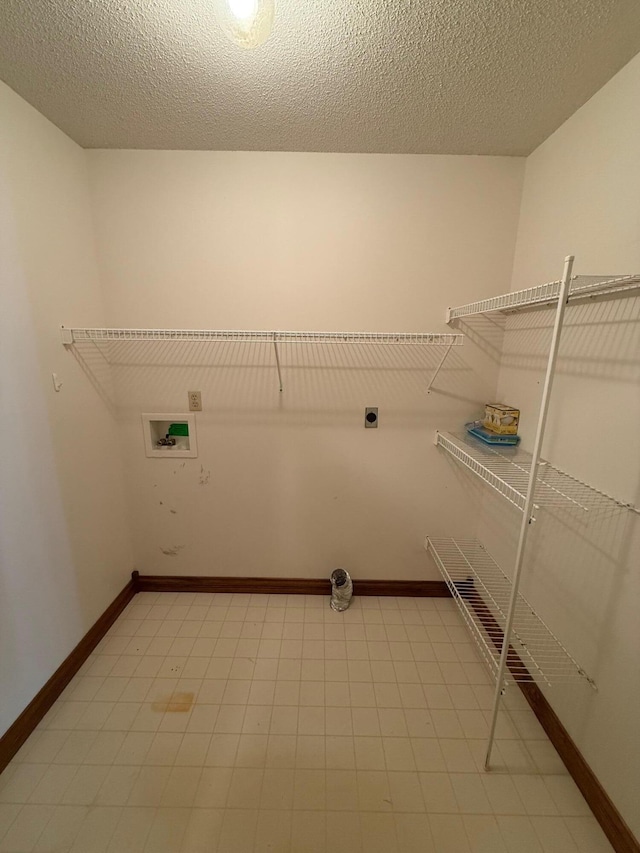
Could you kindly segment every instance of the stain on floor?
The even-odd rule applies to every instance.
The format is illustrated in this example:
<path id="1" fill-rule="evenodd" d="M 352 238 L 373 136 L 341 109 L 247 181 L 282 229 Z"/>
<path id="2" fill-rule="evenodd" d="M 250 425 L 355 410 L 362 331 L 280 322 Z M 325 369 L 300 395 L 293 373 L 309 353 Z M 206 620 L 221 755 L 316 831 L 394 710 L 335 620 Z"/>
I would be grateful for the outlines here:
<path id="1" fill-rule="evenodd" d="M 194 703 L 194 693 L 190 692 L 180 692 L 171 694 L 165 699 L 158 700 L 152 703 L 152 710 L 161 713 L 167 712 L 174 713 L 185 713 L 190 710 Z"/>

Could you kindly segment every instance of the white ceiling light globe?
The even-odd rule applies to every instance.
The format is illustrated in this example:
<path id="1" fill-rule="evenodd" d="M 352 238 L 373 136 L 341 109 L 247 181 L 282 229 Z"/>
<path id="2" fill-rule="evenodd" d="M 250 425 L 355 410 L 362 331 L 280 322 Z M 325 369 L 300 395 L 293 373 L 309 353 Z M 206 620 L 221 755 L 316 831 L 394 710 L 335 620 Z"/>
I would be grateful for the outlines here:
<path id="1" fill-rule="evenodd" d="M 234 17 L 240 21 L 245 22 L 251 21 L 255 16 L 258 9 L 258 4 L 257 0 L 227 0 L 231 12 Z"/>
<path id="2" fill-rule="evenodd" d="M 221 26 L 228 38 L 240 47 L 247 49 L 253 49 L 264 43 L 269 36 L 273 25 L 275 6 L 274 0 L 218 0 L 219 18 Z"/>

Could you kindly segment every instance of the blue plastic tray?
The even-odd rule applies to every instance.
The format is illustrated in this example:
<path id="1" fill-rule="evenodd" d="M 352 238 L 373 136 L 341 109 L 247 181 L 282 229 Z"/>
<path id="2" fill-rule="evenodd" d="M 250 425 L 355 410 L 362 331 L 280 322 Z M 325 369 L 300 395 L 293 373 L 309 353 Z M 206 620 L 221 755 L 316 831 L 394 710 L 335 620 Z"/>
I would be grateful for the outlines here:
<path id="1" fill-rule="evenodd" d="M 488 430 L 483 426 L 481 422 L 478 421 L 465 424 L 467 432 L 485 443 L 489 445 L 516 446 L 519 442 L 521 438 L 517 435 L 499 435 Z"/>

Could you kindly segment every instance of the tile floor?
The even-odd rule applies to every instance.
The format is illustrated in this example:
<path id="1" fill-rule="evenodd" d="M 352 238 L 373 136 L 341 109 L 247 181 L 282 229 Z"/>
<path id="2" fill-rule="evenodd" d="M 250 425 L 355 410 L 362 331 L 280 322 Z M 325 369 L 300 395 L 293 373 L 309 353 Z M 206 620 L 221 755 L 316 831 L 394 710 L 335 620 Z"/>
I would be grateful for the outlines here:
<path id="1" fill-rule="evenodd" d="M 499 728 L 493 772 L 481 771 L 492 693 L 490 682 L 450 599 L 358 598 L 344 615 L 332 612 L 324 596 L 141 593 L 134 599 L 0 779 L 0 852 L 5 853 L 215 853 L 358 853 L 599 853 L 612 850 L 518 690 L 509 690 Z"/>

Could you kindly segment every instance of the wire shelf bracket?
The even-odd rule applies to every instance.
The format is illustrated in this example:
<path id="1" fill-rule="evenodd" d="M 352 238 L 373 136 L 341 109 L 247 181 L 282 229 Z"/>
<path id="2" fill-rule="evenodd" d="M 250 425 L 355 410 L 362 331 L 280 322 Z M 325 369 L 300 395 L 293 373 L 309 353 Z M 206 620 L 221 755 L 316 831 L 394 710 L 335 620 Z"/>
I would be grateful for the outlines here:
<path id="1" fill-rule="evenodd" d="M 443 354 L 430 379 L 429 383 L 427 387 L 427 393 L 430 393 L 434 384 L 434 383 L 450 352 L 453 344 L 449 344 L 445 350 Z"/>

